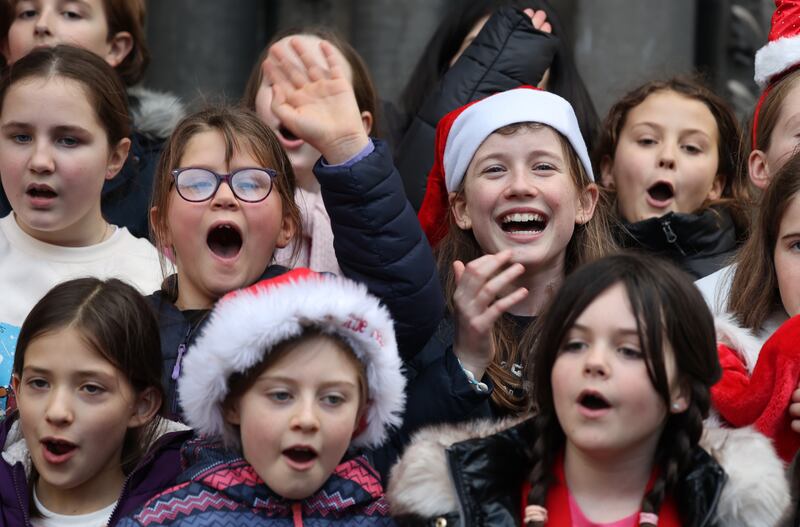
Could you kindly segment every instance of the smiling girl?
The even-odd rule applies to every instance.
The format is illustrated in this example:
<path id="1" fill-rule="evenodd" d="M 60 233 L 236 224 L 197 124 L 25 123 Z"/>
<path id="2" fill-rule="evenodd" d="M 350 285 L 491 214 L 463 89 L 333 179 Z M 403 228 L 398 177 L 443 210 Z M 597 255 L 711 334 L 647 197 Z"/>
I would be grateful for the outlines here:
<path id="1" fill-rule="evenodd" d="M 190 435 L 158 417 L 163 402 L 156 323 L 145 299 L 131 287 L 115 279 L 104 281 L 83 277 L 56 286 L 35 306 L 23 325 L 14 362 L 13 388 L 19 408 L 2 422 L 0 436 L 3 452 L 0 470 L 2 474 L 0 526 L 60 527 L 70 525 L 111 526 L 154 494 L 173 482 L 180 470 L 178 450 Z"/>
<path id="2" fill-rule="evenodd" d="M 35 303 L 55 284 L 79 276 L 116 277 L 131 283 L 144 293 L 150 293 L 158 287 L 160 279 L 157 251 L 148 241 L 134 238 L 127 229 L 110 224 L 101 214 L 101 192 L 104 182 L 115 177 L 127 157 L 129 148 L 129 119 L 126 108 L 124 88 L 106 63 L 91 53 L 75 48 L 60 46 L 35 51 L 9 67 L 0 84 L 0 170 L 2 182 L 14 210 L 0 221 L 0 284 L 4 297 L 0 310 L 0 322 L 12 327 L 18 327 Z"/>
<path id="3" fill-rule="evenodd" d="M 669 258 L 698 279 L 720 269 L 734 253 L 747 229 L 746 206 L 749 202 L 747 183 L 738 170 L 738 143 L 740 135 L 738 123 L 729 105 L 702 85 L 692 80 L 676 78 L 671 80 L 649 82 L 624 95 L 611 109 L 605 120 L 595 158 L 600 169 L 602 185 L 616 192 L 616 211 L 625 226 L 617 232 L 618 241 L 625 247 L 635 247 Z"/>

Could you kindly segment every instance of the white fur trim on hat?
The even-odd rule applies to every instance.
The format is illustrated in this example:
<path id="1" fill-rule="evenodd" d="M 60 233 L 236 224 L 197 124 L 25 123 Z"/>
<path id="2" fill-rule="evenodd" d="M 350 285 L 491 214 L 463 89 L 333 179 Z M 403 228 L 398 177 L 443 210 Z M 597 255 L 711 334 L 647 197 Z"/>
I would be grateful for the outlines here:
<path id="1" fill-rule="evenodd" d="M 790 36 L 781 38 L 770 42 L 757 51 L 755 58 L 755 71 L 754 80 L 762 89 L 769 83 L 770 79 L 779 74 L 796 65 L 800 64 L 800 36 Z"/>
<path id="2" fill-rule="evenodd" d="M 445 147 L 443 159 L 446 186 L 449 193 L 457 190 L 475 153 L 487 137 L 497 129 L 514 123 L 533 122 L 548 125 L 566 137 L 577 154 L 590 180 L 595 181 L 588 152 L 573 108 L 565 99 L 552 93 L 536 89 L 520 88 L 506 91 L 488 97 L 468 107 L 456 118 L 448 135 Z"/>
<path id="3" fill-rule="evenodd" d="M 223 438 L 228 445 L 234 446 L 240 443 L 235 428 L 226 422 L 222 405 L 228 393 L 228 379 L 235 373 L 243 373 L 260 363 L 268 352 L 281 342 L 300 335 L 309 327 L 341 337 L 365 366 L 369 397 L 366 419 L 367 427 L 352 441 L 355 446 L 379 446 L 385 439 L 389 427 L 400 426 L 405 402 L 405 385 L 391 317 L 385 307 L 361 285 L 343 278 L 295 270 L 275 286 L 267 280 L 226 296 L 215 307 L 201 335 L 185 356 L 179 387 L 179 396 L 187 423 L 200 433 Z"/>

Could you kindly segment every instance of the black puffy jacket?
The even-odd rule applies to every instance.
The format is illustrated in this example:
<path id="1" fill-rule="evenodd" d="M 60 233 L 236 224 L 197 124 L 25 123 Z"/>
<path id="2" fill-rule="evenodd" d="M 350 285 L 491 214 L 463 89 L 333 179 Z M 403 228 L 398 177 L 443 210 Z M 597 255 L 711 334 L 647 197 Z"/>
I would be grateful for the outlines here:
<path id="1" fill-rule="evenodd" d="M 530 445 L 535 441 L 535 429 L 532 418 L 516 425 L 479 423 L 457 430 L 433 430 L 417 437 L 404 458 L 393 470 L 387 494 L 395 518 L 400 526 L 420 526 L 475 527 L 479 526 L 508 527 L 520 525 L 521 494 L 523 482 L 529 477 L 532 466 Z M 719 464 L 700 447 L 695 447 L 692 467 L 677 484 L 675 499 L 686 519 L 685 527 L 716 527 L 716 513 L 726 476 Z M 434 508 L 442 512 L 433 514 Z"/>
<path id="2" fill-rule="evenodd" d="M 618 242 L 622 247 L 638 249 L 669 259 L 696 279 L 706 276 L 729 264 L 739 245 L 735 225 L 729 212 L 722 208 L 709 208 L 699 214 L 685 214 L 671 212 L 663 216 L 625 225 L 617 231 L 616 236 Z"/>
<path id="3" fill-rule="evenodd" d="M 559 42 L 555 36 L 541 32 L 533 28 L 529 17 L 520 11 L 507 7 L 496 10 L 475 39 L 451 68 L 444 75 L 412 120 L 395 149 L 395 163 L 402 177 L 408 199 L 416 210 L 421 206 L 425 192 L 428 173 L 433 165 L 436 126 L 441 118 L 449 112 L 466 104 L 521 85 L 537 85 L 551 64 L 559 46 Z"/>

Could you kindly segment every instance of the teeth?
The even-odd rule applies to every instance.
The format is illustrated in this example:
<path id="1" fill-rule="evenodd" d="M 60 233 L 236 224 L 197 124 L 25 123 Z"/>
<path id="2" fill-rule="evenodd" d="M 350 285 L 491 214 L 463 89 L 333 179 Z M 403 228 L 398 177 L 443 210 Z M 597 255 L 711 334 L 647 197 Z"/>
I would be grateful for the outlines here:
<path id="1" fill-rule="evenodd" d="M 516 222 L 527 222 L 532 221 L 545 222 L 545 216 L 535 213 L 512 213 L 504 216 L 502 221 L 503 223 Z"/>

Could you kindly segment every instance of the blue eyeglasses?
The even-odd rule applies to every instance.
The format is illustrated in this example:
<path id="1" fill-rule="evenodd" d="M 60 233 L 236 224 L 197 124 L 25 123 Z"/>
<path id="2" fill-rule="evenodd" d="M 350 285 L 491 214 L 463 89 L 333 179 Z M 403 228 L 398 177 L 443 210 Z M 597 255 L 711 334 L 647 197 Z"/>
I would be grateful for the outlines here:
<path id="1" fill-rule="evenodd" d="M 204 168 L 188 167 L 176 169 L 171 172 L 175 182 L 176 189 L 181 198 L 190 202 L 202 202 L 211 199 L 216 193 L 223 181 L 228 184 L 236 198 L 242 201 L 253 203 L 262 201 L 267 198 L 273 188 L 273 179 L 278 176 L 275 170 L 267 168 L 241 168 L 229 174 L 220 174 Z"/>

